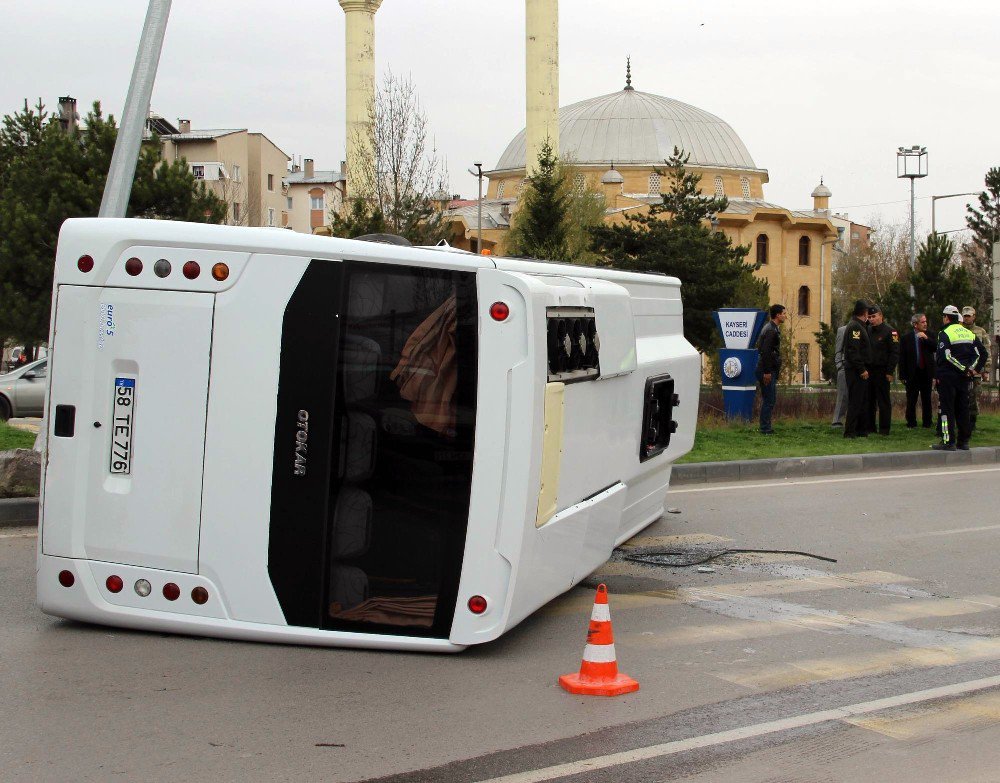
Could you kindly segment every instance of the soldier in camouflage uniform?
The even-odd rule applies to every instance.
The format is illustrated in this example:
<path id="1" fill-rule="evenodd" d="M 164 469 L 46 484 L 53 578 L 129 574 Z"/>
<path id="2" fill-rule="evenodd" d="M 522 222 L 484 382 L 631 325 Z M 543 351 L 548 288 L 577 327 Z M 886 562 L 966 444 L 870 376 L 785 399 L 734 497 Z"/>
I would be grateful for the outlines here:
<path id="1" fill-rule="evenodd" d="M 977 336 L 984 346 L 986 353 L 985 366 L 988 366 L 990 340 L 988 334 L 982 327 L 975 325 L 976 310 L 972 306 L 967 306 L 962 309 L 962 316 L 963 324 Z M 969 409 L 971 430 L 975 431 L 978 412 L 978 401 L 979 391 L 985 376 L 985 372 L 970 380 L 969 395 Z"/>

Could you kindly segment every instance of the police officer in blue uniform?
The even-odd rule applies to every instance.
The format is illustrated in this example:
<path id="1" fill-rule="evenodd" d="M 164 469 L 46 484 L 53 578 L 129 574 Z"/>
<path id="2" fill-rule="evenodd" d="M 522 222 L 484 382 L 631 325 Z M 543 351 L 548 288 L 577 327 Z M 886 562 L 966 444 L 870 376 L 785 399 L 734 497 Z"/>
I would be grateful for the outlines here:
<path id="1" fill-rule="evenodd" d="M 986 361 L 986 351 L 976 334 L 962 324 L 962 318 L 957 306 L 947 305 L 943 311 L 944 328 L 938 333 L 935 380 L 939 395 L 942 443 L 932 445 L 935 450 L 953 451 L 957 449 L 968 450 L 971 431 L 969 412 L 969 380 L 980 374 Z"/>

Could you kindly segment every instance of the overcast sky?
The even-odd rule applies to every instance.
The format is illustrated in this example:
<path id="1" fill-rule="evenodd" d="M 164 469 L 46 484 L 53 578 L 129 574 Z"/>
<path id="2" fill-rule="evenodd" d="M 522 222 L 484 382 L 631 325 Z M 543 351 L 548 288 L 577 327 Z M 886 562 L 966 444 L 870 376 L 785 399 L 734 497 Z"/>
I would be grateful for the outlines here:
<path id="1" fill-rule="evenodd" d="M 832 207 L 863 223 L 878 214 L 893 220 L 908 216 L 908 181 L 895 179 L 895 150 L 899 145 L 926 144 L 930 153 L 930 176 L 917 182 L 917 220 L 930 228 L 930 196 L 981 189 L 986 168 L 1000 164 L 1000 45 L 1000 4 L 986 0 L 876 0 L 827 3 L 779 0 L 765 2 L 672 0 L 560 0 L 561 105 L 622 89 L 626 55 L 631 55 L 635 88 L 687 102 L 724 118 L 743 139 L 757 165 L 770 171 L 765 198 L 792 209 L 811 206 L 809 195 L 821 175 L 833 192 Z M 245 127 L 265 134 L 288 154 L 315 158 L 317 169 L 336 168 L 344 155 L 344 15 L 336 0 L 292 0 L 284 4 L 259 0 L 174 0 L 152 106 L 166 118 L 190 117 L 194 127 Z M 524 123 L 524 0 L 385 0 L 376 17 L 377 68 L 413 77 L 456 193 L 475 195 L 476 182 L 465 170 L 476 159 L 491 167 Z M 117 117 L 123 104 L 146 7 L 146 0 L 0 0 L 4 23 L 0 38 L 0 109 L 7 114 L 39 96 L 53 109 L 59 95 L 76 96 L 84 109 L 96 98 Z M 938 204 L 938 230 L 963 227 L 963 198 Z"/>

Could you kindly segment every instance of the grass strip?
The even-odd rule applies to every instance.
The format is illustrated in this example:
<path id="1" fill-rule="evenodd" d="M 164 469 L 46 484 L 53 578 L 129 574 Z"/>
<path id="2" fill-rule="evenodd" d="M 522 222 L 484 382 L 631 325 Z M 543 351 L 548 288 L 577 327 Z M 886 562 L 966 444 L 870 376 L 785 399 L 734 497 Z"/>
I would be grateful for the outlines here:
<path id="1" fill-rule="evenodd" d="M 765 436 L 760 434 L 756 425 L 724 423 L 716 419 L 699 422 L 693 450 L 677 463 L 689 463 L 848 454 L 898 452 L 926 450 L 937 441 L 933 429 L 907 429 L 904 421 L 894 421 L 889 436 L 874 435 L 861 439 L 844 439 L 842 427 L 831 427 L 828 420 L 811 419 L 775 421 L 775 435 Z M 980 414 L 970 446 L 1000 446 L 1000 414 Z"/>

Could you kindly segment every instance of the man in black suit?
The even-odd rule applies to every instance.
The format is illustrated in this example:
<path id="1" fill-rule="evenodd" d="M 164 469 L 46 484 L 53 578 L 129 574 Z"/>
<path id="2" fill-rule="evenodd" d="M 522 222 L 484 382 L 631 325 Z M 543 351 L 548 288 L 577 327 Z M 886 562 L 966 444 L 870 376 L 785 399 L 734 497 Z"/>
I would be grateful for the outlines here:
<path id="1" fill-rule="evenodd" d="M 899 378 L 906 386 L 906 427 L 913 428 L 917 427 L 916 411 L 917 397 L 921 399 L 922 425 L 925 429 L 933 426 L 931 396 L 935 365 L 936 335 L 928 332 L 928 319 L 924 313 L 916 313 L 911 318 L 912 330 L 900 339 Z"/>

